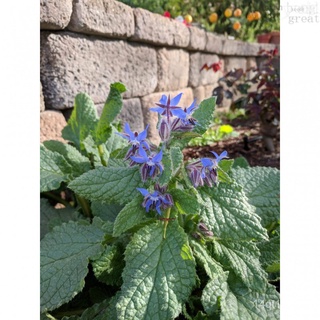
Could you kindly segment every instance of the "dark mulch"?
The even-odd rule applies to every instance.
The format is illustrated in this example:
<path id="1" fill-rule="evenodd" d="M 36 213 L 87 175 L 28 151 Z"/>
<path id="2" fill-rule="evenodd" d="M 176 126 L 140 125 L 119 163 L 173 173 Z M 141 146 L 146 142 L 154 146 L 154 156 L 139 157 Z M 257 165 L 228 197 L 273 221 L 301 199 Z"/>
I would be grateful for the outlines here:
<path id="1" fill-rule="evenodd" d="M 214 151 L 219 154 L 226 149 L 231 159 L 242 156 L 249 162 L 250 166 L 257 166 L 274 167 L 280 169 L 280 131 L 279 129 L 277 135 L 274 139 L 275 152 L 270 152 L 265 149 L 260 131 L 260 124 L 258 121 L 251 119 L 239 119 L 239 118 L 229 122 L 229 124 L 233 126 L 235 130 L 240 133 L 238 137 L 227 139 L 210 145 L 198 147 L 189 147 L 183 150 L 185 159 L 186 160 L 191 158 L 208 157 L 213 155 L 208 151 Z"/>

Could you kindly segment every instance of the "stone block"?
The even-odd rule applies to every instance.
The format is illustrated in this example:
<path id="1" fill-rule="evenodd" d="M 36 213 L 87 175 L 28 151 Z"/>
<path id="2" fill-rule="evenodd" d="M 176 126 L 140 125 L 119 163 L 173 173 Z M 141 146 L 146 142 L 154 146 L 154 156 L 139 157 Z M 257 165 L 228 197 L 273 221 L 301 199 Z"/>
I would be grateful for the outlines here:
<path id="1" fill-rule="evenodd" d="M 193 92 L 191 88 L 187 88 L 177 91 L 163 92 L 159 92 L 148 95 L 141 98 L 142 109 L 144 120 L 144 125 L 150 125 L 148 132 L 148 139 L 155 144 L 160 144 L 160 138 L 158 134 L 156 126 L 158 122 L 158 113 L 150 111 L 149 109 L 155 106 L 155 103 L 159 102 L 162 95 L 170 95 L 170 97 L 174 97 L 182 92 L 183 94 L 180 101 L 178 105 L 181 106 L 188 107 L 192 104 L 193 100 Z"/>
<path id="2" fill-rule="evenodd" d="M 50 110 L 49 111 L 45 111 L 40 113 L 40 142 L 42 143 L 43 141 L 50 140 L 57 140 L 63 142 L 67 142 L 62 138 L 61 133 L 62 129 L 67 125 L 67 123 L 62 113 L 58 111 L 54 111 Z"/>
<path id="3" fill-rule="evenodd" d="M 69 23 L 72 11 L 72 0 L 40 0 L 40 29 L 61 30 L 65 28 Z"/>
<path id="4" fill-rule="evenodd" d="M 110 83 L 121 82 L 126 86 L 127 90 L 123 95 L 124 98 L 137 97 L 153 93 L 157 85 L 157 65 L 156 50 L 143 45 L 132 44 L 121 40 L 117 41 L 113 40 L 103 40 L 88 36 L 79 35 L 66 32 L 62 34 L 57 33 L 53 34 L 44 33 L 41 38 L 41 60 L 40 67 L 43 92 L 47 108 L 52 109 L 64 109 L 73 107 L 74 97 L 80 92 L 88 93 L 95 103 L 104 103 L 109 92 Z"/>
<path id="5" fill-rule="evenodd" d="M 45 110 L 45 106 L 43 94 L 42 89 L 42 85 L 40 81 L 40 112 L 46 111 Z"/>
<path id="6" fill-rule="evenodd" d="M 157 51 L 158 71 L 158 83 L 156 91 L 176 90 L 187 87 L 188 83 L 189 69 L 189 53 L 181 49 L 171 49 L 163 48 Z"/>
<path id="7" fill-rule="evenodd" d="M 196 103 L 198 104 L 202 103 L 200 102 L 205 99 L 205 87 L 203 86 L 198 86 L 200 87 L 193 88 L 193 95 L 195 100 L 196 98 Z"/>
<path id="8" fill-rule="evenodd" d="M 225 57 L 224 60 L 224 68 L 225 72 L 229 72 L 230 71 L 234 68 L 236 69 L 241 68 L 245 71 L 247 67 L 247 59 L 244 57 Z"/>
<path id="9" fill-rule="evenodd" d="M 123 106 L 121 112 L 118 116 L 117 119 L 121 121 L 123 123 L 128 122 L 132 131 L 136 131 L 140 132 L 144 130 L 144 124 L 142 110 L 141 103 L 139 98 L 135 98 L 131 99 L 124 99 L 123 102 Z M 97 107 L 97 112 L 100 117 L 104 104 L 99 104 L 95 107 Z"/>
<path id="10" fill-rule="evenodd" d="M 151 12 L 147 10 L 140 8 L 134 9 L 135 23 L 135 31 L 134 35 L 130 40 L 136 40 L 140 42 L 145 42 L 152 43 L 158 45 L 165 45 L 183 47 L 189 46 L 190 36 L 187 26 L 179 22 Z"/>
<path id="11" fill-rule="evenodd" d="M 67 29 L 82 33 L 93 34 L 110 37 L 125 38 L 132 36 L 134 32 L 134 17 L 132 8 L 118 1 L 110 0 L 79 0 L 74 2 L 73 10 L 70 22 Z"/>
<path id="12" fill-rule="evenodd" d="M 223 64 L 221 70 L 214 72 L 212 69 L 200 71 L 204 64 L 207 64 L 209 67 L 212 63 L 216 63 L 220 60 L 217 55 L 201 53 L 197 52 L 198 53 L 190 53 L 190 57 L 189 80 L 189 86 L 194 87 L 216 83 L 223 74 Z"/>
<path id="13" fill-rule="evenodd" d="M 206 32 L 206 36 L 207 40 L 206 42 L 205 51 L 218 54 L 221 54 L 226 38 L 224 36 L 218 35 L 214 33 L 210 32 Z"/>
<path id="14" fill-rule="evenodd" d="M 193 50 L 199 50 L 201 51 L 205 49 L 207 40 L 206 31 L 197 27 L 191 27 L 193 26 L 189 27 L 190 37 L 190 42 L 188 48 L 188 49 Z"/>
<path id="15" fill-rule="evenodd" d="M 186 25 L 178 21 L 171 19 L 170 20 L 174 27 L 175 31 L 173 35 L 174 39 L 174 46 L 179 47 L 185 48 L 189 46 L 190 40 L 190 33 L 188 29 L 189 29 Z"/>
<path id="16" fill-rule="evenodd" d="M 218 83 L 210 85 L 208 85 L 204 86 L 204 95 L 205 99 L 211 97 L 212 97 L 212 93 L 214 89 L 218 86 Z"/>

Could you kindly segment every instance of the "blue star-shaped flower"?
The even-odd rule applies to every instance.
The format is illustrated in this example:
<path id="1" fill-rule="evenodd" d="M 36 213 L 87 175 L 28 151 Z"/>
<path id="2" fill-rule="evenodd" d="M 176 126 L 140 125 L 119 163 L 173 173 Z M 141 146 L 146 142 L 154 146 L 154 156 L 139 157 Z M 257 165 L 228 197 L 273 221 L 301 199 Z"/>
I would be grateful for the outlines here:
<path id="1" fill-rule="evenodd" d="M 160 99 L 159 103 L 157 103 L 155 104 L 159 107 L 150 108 L 151 111 L 157 112 L 161 115 L 163 116 L 167 116 L 167 118 L 172 117 L 173 115 L 172 111 L 181 108 L 177 106 L 181 98 L 182 94 L 183 93 L 179 93 L 178 95 L 171 99 L 169 94 L 168 97 L 166 95 L 162 95 L 161 99 Z"/>
<path id="2" fill-rule="evenodd" d="M 142 181 L 146 181 L 148 176 L 152 178 L 156 177 L 157 175 L 162 173 L 163 170 L 163 166 L 161 162 L 163 154 L 161 149 L 158 154 L 153 155 L 155 154 L 148 155 L 141 145 L 140 144 L 138 155 L 136 156 L 131 156 L 130 158 L 136 163 L 142 164 L 140 171 L 141 173 Z"/>
<path id="3" fill-rule="evenodd" d="M 137 150 L 139 149 L 140 145 L 144 147 L 147 150 L 151 149 L 150 148 L 148 142 L 146 141 L 147 133 L 147 132 L 149 125 L 147 125 L 146 129 L 140 133 L 136 132 L 138 131 L 132 132 L 128 123 L 125 123 L 124 129 L 124 133 L 116 133 L 129 141 L 127 142 L 133 146 L 128 150 L 128 151 L 125 157 L 126 160 L 130 158 L 131 156 L 135 155 Z"/>

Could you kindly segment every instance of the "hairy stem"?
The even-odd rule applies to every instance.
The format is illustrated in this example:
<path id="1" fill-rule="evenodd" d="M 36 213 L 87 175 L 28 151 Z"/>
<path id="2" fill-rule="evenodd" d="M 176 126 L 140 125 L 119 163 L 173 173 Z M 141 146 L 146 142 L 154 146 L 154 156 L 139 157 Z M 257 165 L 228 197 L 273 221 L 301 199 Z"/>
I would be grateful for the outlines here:
<path id="1" fill-rule="evenodd" d="M 100 154 L 101 163 L 104 165 L 102 166 L 107 166 L 107 164 L 104 159 L 103 156 L 104 152 L 102 144 L 98 146 L 99 156 Z"/>
<path id="2" fill-rule="evenodd" d="M 167 238 L 166 237 L 166 231 L 170 216 L 171 208 L 170 206 L 165 212 L 165 218 L 166 220 L 164 222 L 164 228 L 163 239 Z"/>
<path id="3" fill-rule="evenodd" d="M 76 194 L 76 198 L 79 204 L 80 204 L 85 215 L 86 216 L 90 218 L 91 219 L 92 219 L 92 215 L 91 211 L 90 206 L 87 200 L 77 195 Z"/>

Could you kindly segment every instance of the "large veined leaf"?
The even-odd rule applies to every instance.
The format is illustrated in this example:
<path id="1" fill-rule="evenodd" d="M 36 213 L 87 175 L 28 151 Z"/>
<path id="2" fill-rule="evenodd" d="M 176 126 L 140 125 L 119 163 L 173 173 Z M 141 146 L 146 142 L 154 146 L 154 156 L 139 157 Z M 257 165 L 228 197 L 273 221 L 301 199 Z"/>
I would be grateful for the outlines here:
<path id="1" fill-rule="evenodd" d="M 268 238 L 266 230 L 261 225 L 260 218 L 257 214 L 256 216 L 254 207 L 250 205 L 244 191 L 233 184 L 228 184 L 222 183 L 217 187 L 212 188 L 204 187 L 198 189 L 199 195 L 198 201 L 203 205 L 200 214 L 204 222 L 214 234 L 214 236 L 225 239 L 242 240 L 249 240 L 254 239 L 267 240 Z"/>
<path id="2" fill-rule="evenodd" d="M 258 243 L 257 245 L 260 251 L 261 256 L 260 259 L 262 266 L 265 268 L 274 264 L 275 263 L 279 263 L 280 261 L 280 237 L 281 236 L 277 235 L 273 237 L 271 237 L 269 241 L 263 241 Z"/>
<path id="3" fill-rule="evenodd" d="M 97 124 L 95 135 L 95 139 L 98 146 L 99 145 L 107 141 L 107 140 L 111 135 L 112 130 L 111 129 L 111 124 L 112 122 L 120 112 L 122 107 L 122 99 L 121 94 L 126 91 L 125 87 L 122 83 L 114 83 L 110 85 L 110 90 L 106 101 L 102 111 L 101 116 Z"/>
<path id="4" fill-rule="evenodd" d="M 257 291 L 263 291 L 267 282 L 267 273 L 263 270 L 259 260 L 260 253 L 257 247 L 254 243 L 242 241 L 242 242 L 227 241 L 221 240 L 223 241 L 214 241 L 213 246 L 214 257 L 223 265 L 226 270 L 232 270 L 243 282 L 246 286 L 253 289 Z"/>
<path id="5" fill-rule="evenodd" d="M 97 259 L 92 262 L 93 271 L 97 279 L 100 281 L 110 285 L 121 285 L 122 283 L 121 275 L 125 264 L 123 257 L 123 251 L 122 244 L 118 243 L 106 247 L 102 255 Z"/>
<path id="6" fill-rule="evenodd" d="M 75 145 L 78 150 L 84 150 L 82 143 L 89 134 L 95 130 L 96 124 L 98 120 L 96 108 L 90 96 L 84 93 L 80 93 L 75 96 L 74 108 L 70 117 L 67 125 L 62 131 L 62 137 L 67 140 L 71 142 Z"/>
<path id="7" fill-rule="evenodd" d="M 195 127 L 193 131 L 197 133 L 204 134 L 211 125 L 212 125 L 214 117 L 214 113 L 216 102 L 216 97 L 210 97 L 210 98 L 203 100 L 200 104 L 198 108 L 194 111 L 193 116 L 197 121 L 197 125 Z"/>
<path id="8" fill-rule="evenodd" d="M 122 209 L 117 216 L 114 225 L 113 237 L 114 236 L 116 237 L 122 234 L 124 232 L 138 224 L 146 217 L 146 211 L 144 207 L 142 206 L 143 198 L 141 195 L 137 195 L 137 197 L 135 198 Z"/>
<path id="9" fill-rule="evenodd" d="M 108 203 L 124 204 L 129 202 L 138 194 L 137 187 L 142 186 L 141 178 L 138 166 L 132 167 L 100 167 L 84 174 L 74 180 L 69 184 L 69 188 L 71 189 L 81 196 L 92 201 L 95 200 L 102 201 Z"/>
<path id="10" fill-rule="evenodd" d="M 107 153 L 107 161 L 108 161 L 110 156 L 112 153 L 113 152 L 119 149 L 121 149 L 127 146 L 128 145 L 128 141 L 124 139 L 124 138 L 117 134 L 115 133 L 118 132 L 115 127 L 111 125 L 111 131 L 112 129 L 111 135 L 108 139 L 105 144 L 104 143 Z"/>
<path id="11" fill-rule="evenodd" d="M 103 221 L 107 221 L 114 222 L 119 212 L 122 210 L 123 206 L 118 205 L 114 204 L 106 204 L 99 201 L 92 201 L 91 204 L 91 209 L 93 216 L 98 217 L 100 217 Z"/>
<path id="12" fill-rule="evenodd" d="M 103 250 L 101 243 L 105 234 L 102 230 L 93 225 L 77 224 L 76 222 L 70 221 L 69 223 L 65 223 L 60 226 L 56 227 L 42 239 L 40 249 L 41 256 L 40 259 L 41 291 L 40 295 L 41 299 L 41 312 L 52 310 L 71 300 L 74 296 L 82 290 L 84 286 L 84 279 L 88 272 L 88 267 L 89 259 L 101 254 Z"/>
<path id="13" fill-rule="evenodd" d="M 44 145 L 40 145 L 40 192 L 44 192 L 57 189 L 60 187 L 61 182 L 69 180 L 69 175 L 71 174 L 72 170 L 71 166 L 67 162 L 63 156 L 56 152 L 53 152 L 44 147 Z"/>
<path id="14" fill-rule="evenodd" d="M 197 214 L 200 210 L 201 206 L 198 202 L 196 198 L 195 194 L 192 195 L 194 189 L 192 189 L 188 190 L 188 192 L 180 190 L 181 189 L 174 189 L 169 193 L 172 195 L 174 203 L 180 213 L 185 214 Z"/>
<path id="15" fill-rule="evenodd" d="M 205 247 L 195 241 L 191 241 L 191 245 L 193 250 L 194 255 L 196 258 L 204 268 L 207 274 L 210 278 L 211 279 L 215 278 L 220 275 L 226 278 L 227 278 L 227 273 L 225 273 L 223 269 L 221 264 L 213 259 L 209 254 L 205 248 Z"/>
<path id="16" fill-rule="evenodd" d="M 272 223 L 277 222 L 280 218 L 280 203 L 279 199 L 280 195 L 280 172 L 278 169 L 269 167 L 252 167 L 248 168 L 236 168 L 232 170 L 231 174 L 234 179 L 243 187 L 249 202 L 251 204 L 256 207 L 256 213 L 261 217 L 263 226 L 266 227 Z"/>
<path id="17" fill-rule="evenodd" d="M 211 280 L 210 280 L 204 289 L 201 300 L 205 310 L 209 315 L 217 314 L 218 309 L 218 305 L 220 305 L 219 315 L 221 320 L 275 320 L 280 319 L 279 311 L 279 295 L 273 286 L 267 284 L 264 292 L 259 292 L 249 289 L 239 282 L 232 286 L 226 282 L 225 276 L 219 276 Z"/>
<path id="18" fill-rule="evenodd" d="M 162 223 L 158 222 L 140 229 L 133 237 L 126 250 L 125 256 L 126 264 L 123 274 L 123 284 L 121 290 L 121 295 L 117 304 L 117 309 L 118 319 L 151 319 L 156 320 L 173 319 L 181 313 L 182 305 L 187 299 L 196 281 L 195 263 L 189 248 L 189 254 L 185 254 L 188 247 L 187 237 L 183 230 L 178 226 L 177 222 L 169 222 L 167 229 L 166 238 L 163 240 L 163 227 Z"/>
<path id="19" fill-rule="evenodd" d="M 48 140 L 50 141 L 44 141 L 43 143 L 46 148 L 54 152 L 56 152 L 62 155 L 72 167 L 72 177 L 76 177 L 90 170 L 91 170 L 91 164 L 89 160 L 89 159 L 84 156 L 74 147 L 68 144 L 60 142 L 61 141 L 52 140 Z"/>

